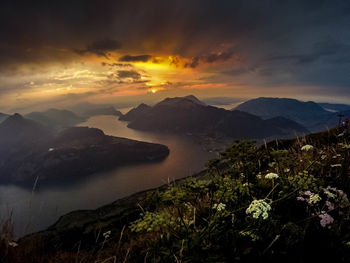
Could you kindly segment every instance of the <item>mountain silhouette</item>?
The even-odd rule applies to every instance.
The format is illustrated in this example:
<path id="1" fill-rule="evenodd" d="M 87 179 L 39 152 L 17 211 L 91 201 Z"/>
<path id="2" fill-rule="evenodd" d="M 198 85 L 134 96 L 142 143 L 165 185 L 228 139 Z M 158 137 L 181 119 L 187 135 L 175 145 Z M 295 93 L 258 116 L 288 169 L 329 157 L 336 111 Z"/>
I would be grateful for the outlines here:
<path id="1" fill-rule="evenodd" d="M 129 122 L 128 127 L 135 129 L 162 132 L 199 134 L 204 135 L 221 135 L 234 138 L 264 138 L 274 136 L 284 136 L 291 135 L 295 133 L 304 133 L 309 132 L 302 126 L 294 121 L 283 118 L 278 118 L 274 120 L 264 120 L 257 116 L 241 111 L 231 111 L 206 105 L 202 103 L 198 103 L 199 100 L 193 96 L 189 97 L 166 98 L 152 107 L 141 107 L 144 109 L 127 113 L 126 116 L 132 113 L 132 118 L 128 118 Z"/>

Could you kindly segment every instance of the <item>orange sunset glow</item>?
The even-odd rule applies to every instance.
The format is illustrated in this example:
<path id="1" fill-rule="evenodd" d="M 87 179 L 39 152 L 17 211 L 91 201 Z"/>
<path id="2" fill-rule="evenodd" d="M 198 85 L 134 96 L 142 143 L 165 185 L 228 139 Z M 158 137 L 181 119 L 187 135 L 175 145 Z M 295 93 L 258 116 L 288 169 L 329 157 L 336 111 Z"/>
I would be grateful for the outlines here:
<path id="1" fill-rule="evenodd" d="M 245 5 L 241 6 L 246 15 L 236 14 L 239 4 L 226 2 L 221 5 L 206 2 L 204 10 L 197 9 L 195 4 L 190 4 L 185 8 L 179 3 L 167 4 L 163 3 L 156 8 L 141 15 L 141 8 L 135 11 L 131 4 L 126 4 L 120 10 L 111 5 L 96 7 L 105 16 L 94 23 L 87 17 L 70 16 L 62 20 L 60 15 L 44 15 L 40 21 L 29 13 L 22 15 L 23 19 L 28 16 L 28 21 L 11 25 L 8 31 L 14 33 L 4 37 L 6 43 L 1 44 L 0 50 L 4 54 L 1 63 L 0 80 L 1 84 L 0 91 L 2 102 L 0 110 L 10 112 L 15 111 L 18 105 L 25 111 L 49 105 L 61 107 L 72 102 L 95 101 L 103 103 L 138 100 L 143 97 L 151 101 L 151 94 L 155 99 L 192 93 L 202 97 L 222 96 L 234 98 L 247 98 L 263 96 L 291 96 L 295 94 L 300 99 L 312 99 L 316 90 L 317 100 L 321 101 L 329 95 L 329 87 L 332 87 L 334 101 L 342 102 L 349 98 L 345 88 L 348 86 L 345 62 L 333 67 L 333 61 L 344 60 L 340 55 L 347 56 L 347 44 L 341 45 L 340 32 L 341 26 L 334 30 L 319 30 L 315 39 L 309 39 L 306 27 L 294 31 L 296 21 L 306 19 L 307 15 L 291 21 L 282 15 L 279 23 L 273 22 L 273 15 L 266 15 L 270 12 L 262 5 L 256 9 L 261 16 L 250 15 L 251 8 Z M 40 29 L 43 24 L 51 25 L 54 30 Z M 224 10 L 217 20 L 217 11 L 209 12 L 209 10 Z M 304 21 L 310 24 L 310 28 L 318 26 L 316 22 Z M 138 4 L 149 11 L 148 6 L 143 2 Z M 63 28 L 62 21 L 72 26 Z M 339 47 L 339 50 L 332 51 L 332 47 Z"/>

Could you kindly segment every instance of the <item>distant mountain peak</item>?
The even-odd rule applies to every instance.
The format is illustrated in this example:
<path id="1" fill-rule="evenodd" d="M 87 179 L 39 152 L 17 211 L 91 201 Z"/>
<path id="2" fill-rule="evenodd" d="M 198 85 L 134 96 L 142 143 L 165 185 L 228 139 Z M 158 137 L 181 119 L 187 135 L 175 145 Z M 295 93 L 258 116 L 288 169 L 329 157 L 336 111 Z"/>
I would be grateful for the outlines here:
<path id="1" fill-rule="evenodd" d="M 261 98 L 252 99 L 245 102 L 237 106 L 234 110 L 239 110 L 253 114 L 261 117 L 264 119 L 268 119 L 276 117 L 281 116 L 299 123 L 311 130 L 316 131 L 323 128 L 322 122 L 326 123 L 328 118 L 333 118 L 326 110 L 317 103 L 312 101 L 308 101 L 306 102 L 295 99 L 289 98 L 281 98 L 263 97 L 259 97 Z"/>
<path id="2" fill-rule="evenodd" d="M 144 103 L 142 103 L 135 108 L 137 109 L 143 109 L 150 108 L 150 106 Z"/>
<path id="3" fill-rule="evenodd" d="M 130 121 L 128 128 L 150 131 L 175 133 L 180 134 L 195 134 L 201 136 L 222 136 L 226 138 L 233 138 L 237 139 L 246 138 L 267 138 L 271 136 L 286 136 L 295 132 L 300 134 L 308 131 L 301 125 L 282 117 L 268 121 L 254 115 L 241 111 L 230 111 L 215 107 L 204 105 L 195 96 L 188 96 L 184 97 L 166 98 L 148 110 L 143 112 L 134 109 L 127 114 L 123 119 Z"/>
<path id="4" fill-rule="evenodd" d="M 183 98 L 191 100 L 192 101 L 201 105 L 206 105 L 206 104 L 193 95 L 190 95 L 186 96 Z"/>
<path id="5" fill-rule="evenodd" d="M 3 124 L 10 123 L 20 122 L 25 120 L 23 116 L 18 113 L 16 113 L 14 114 L 9 116 L 3 123 Z"/>
<path id="6" fill-rule="evenodd" d="M 187 95 L 189 96 L 179 97 L 169 97 L 156 104 L 155 106 L 166 105 L 178 105 L 179 103 L 183 103 L 183 104 L 187 103 L 188 106 L 188 103 L 204 106 L 206 106 L 206 104 L 202 102 L 197 98 L 193 95 Z"/>
<path id="7" fill-rule="evenodd" d="M 38 123 L 32 120 L 24 118 L 21 114 L 15 113 L 9 117 L 4 121 L 0 125 L 0 143 L 6 144 L 10 142 L 16 142 L 21 143 L 25 141 L 29 142 L 30 141 L 35 141 L 42 140 L 50 136 L 50 132 Z"/>
<path id="8" fill-rule="evenodd" d="M 151 109 L 152 109 L 152 107 L 146 104 L 142 103 L 135 108 L 133 108 L 128 112 L 124 115 L 120 116 L 119 119 L 125 121 L 131 121 L 135 119 L 135 118 L 141 114 L 143 114 Z"/>

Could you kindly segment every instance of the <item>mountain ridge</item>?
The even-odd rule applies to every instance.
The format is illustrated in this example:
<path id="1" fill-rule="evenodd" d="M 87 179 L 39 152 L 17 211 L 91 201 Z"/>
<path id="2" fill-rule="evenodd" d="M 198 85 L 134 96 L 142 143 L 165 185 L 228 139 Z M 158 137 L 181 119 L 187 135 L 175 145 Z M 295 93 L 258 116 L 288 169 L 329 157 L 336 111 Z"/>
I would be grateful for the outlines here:
<path id="1" fill-rule="evenodd" d="M 79 123 L 84 121 L 85 119 L 76 115 L 76 114 L 71 111 L 63 109 L 56 109 L 52 108 L 41 112 L 32 112 L 28 114 L 25 115 L 26 118 L 31 119 L 38 122 L 45 126 L 58 128 L 56 127 L 62 127 L 73 126 Z"/>
<path id="2" fill-rule="evenodd" d="M 295 121 L 301 124 L 310 130 L 315 132 L 334 127 L 338 124 L 338 120 L 337 113 L 328 111 L 320 104 L 310 101 L 305 102 L 294 99 L 286 98 L 259 97 L 259 98 L 249 100 L 237 106 L 232 110 L 240 110 L 257 115 L 265 119 L 281 116 Z M 350 116 L 348 112 L 344 112 L 345 116 Z"/>
<path id="3" fill-rule="evenodd" d="M 307 129 L 293 121 L 284 119 L 283 124 L 278 124 L 278 119 L 272 122 L 267 122 L 259 117 L 252 114 L 241 111 L 230 111 L 196 102 L 198 98 L 192 97 L 183 97 L 167 98 L 159 102 L 152 107 L 148 106 L 146 110 L 136 112 L 136 111 L 127 113 L 126 115 L 133 113 L 133 117 L 128 119 L 129 123 L 127 127 L 135 129 L 162 132 L 190 133 L 192 134 L 211 135 L 220 134 L 237 139 L 250 138 L 260 139 L 276 135 L 283 136 L 294 133 L 287 129 L 293 129 L 297 133 L 308 133 Z M 290 126 L 287 125 L 290 121 Z"/>

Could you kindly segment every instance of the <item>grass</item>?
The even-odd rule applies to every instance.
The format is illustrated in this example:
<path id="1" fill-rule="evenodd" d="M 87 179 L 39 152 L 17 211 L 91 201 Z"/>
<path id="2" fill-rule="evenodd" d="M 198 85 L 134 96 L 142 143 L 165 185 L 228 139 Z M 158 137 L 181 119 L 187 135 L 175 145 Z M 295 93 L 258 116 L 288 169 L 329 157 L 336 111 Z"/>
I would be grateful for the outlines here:
<path id="1" fill-rule="evenodd" d="M 4 222 L 0 237 L 0 255 L 4 263 L 31 262 L 100 262 L 251 262 L 255 261 L 288 262 L 324 261 L 328 259 L 334 262 L 350 262 L 350 203 L 345 193 L 350 193 L 350 135 L 336 129 L 296 139 L 270 142 L 259 148 L 251 141 L 238 142 L 230 146 L 217 158 L 208 163 L 204 175 L 174 182 L 165 187 L 150 192 L 138 202 L 139 213 L 131 212 L 114 222 L 124 222 L 123 225 L 105 222 L 84 226 L 85 230 L 94 226 L 96 235 L 87 235 L 79 229 L 67 230 L 65 240 L 75 242 L 75 237 L 72 233 L 78 236 L 75 245 L 68 248 L 53 240 L 56 236 L 46 239 L 44 234 L 21 240 L 18 247 L 10 247 L 12 220 Z M 65 234 L 62 229 L 57 235 Z"/>

